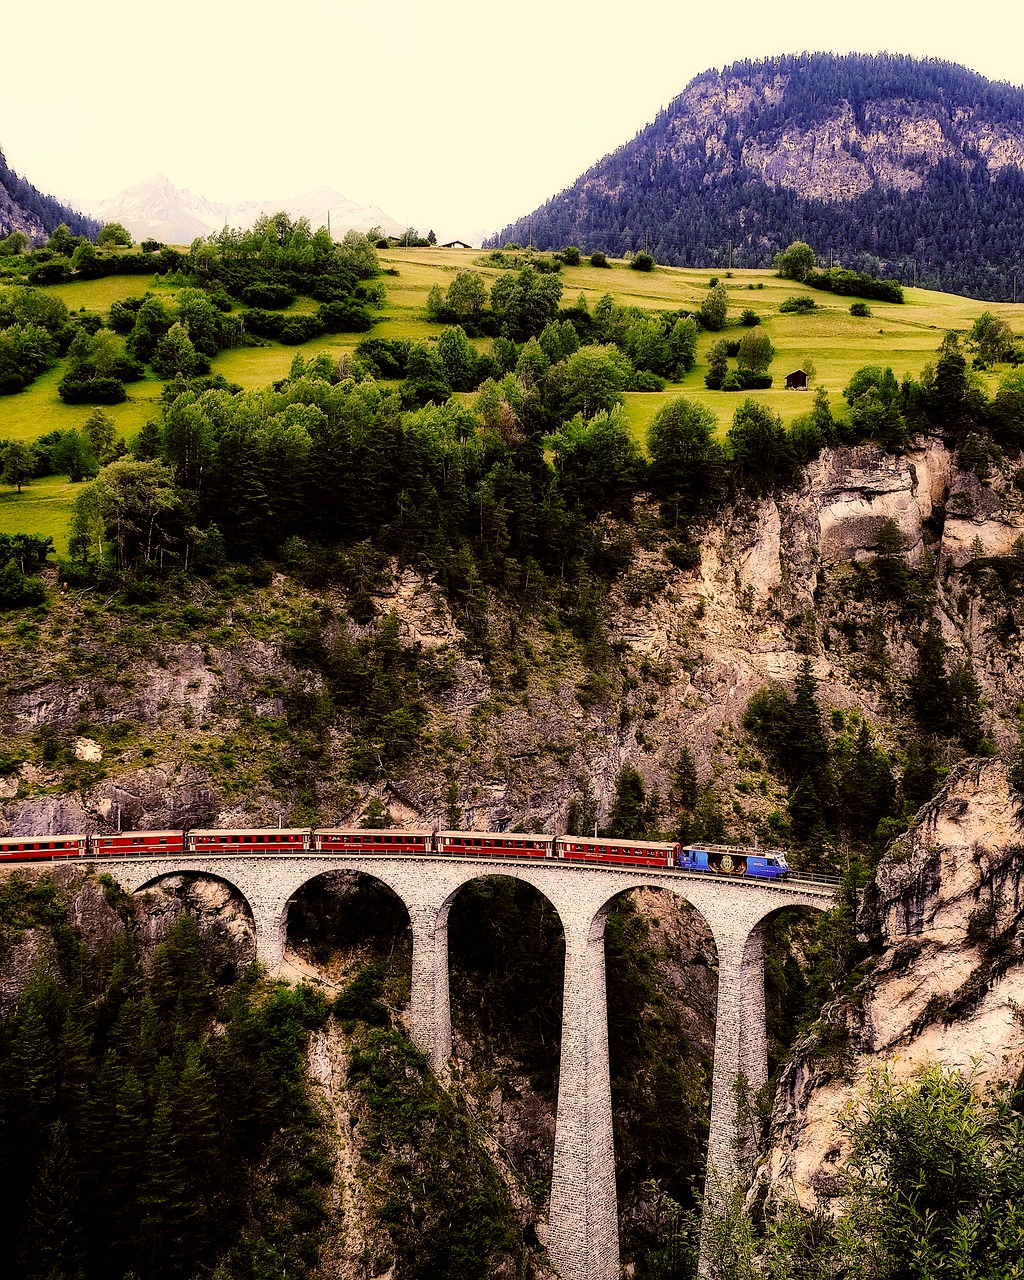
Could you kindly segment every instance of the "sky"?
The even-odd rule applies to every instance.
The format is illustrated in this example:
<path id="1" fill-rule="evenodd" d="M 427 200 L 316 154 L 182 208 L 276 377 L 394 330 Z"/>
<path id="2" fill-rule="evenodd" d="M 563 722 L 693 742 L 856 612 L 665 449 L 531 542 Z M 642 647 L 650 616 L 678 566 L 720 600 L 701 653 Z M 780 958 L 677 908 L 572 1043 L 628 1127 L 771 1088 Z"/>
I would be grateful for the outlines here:
<path id="1" fill-rule="evenodd" d="M 443 239 L 497 230 L 572 183 L 590 165 L 634 136 L 699 72 L 741 59 L 812 50 L 906 53 L 957 61 L 991 78 L 1024 84 L 1024 6 L 1017 0 L 991 0 L 978 12 L 950 0 L 897 4 L 890 0 L 862 0 L 850 5 L 752 0 L 684 5 L 678 0 L 519 0 L 499 4 L 491 0 L 287 0 L 180 0 L 156 5 L 152 0 L 47 0 L 37 31 L 27 10 L 9 32 L 0 84 L 0 145 L 12 167 L 42 190 L 65 199 L 108 197 L 157 173 L 214 201 L 260 200 L 294 196 L 324 184 Z"/>

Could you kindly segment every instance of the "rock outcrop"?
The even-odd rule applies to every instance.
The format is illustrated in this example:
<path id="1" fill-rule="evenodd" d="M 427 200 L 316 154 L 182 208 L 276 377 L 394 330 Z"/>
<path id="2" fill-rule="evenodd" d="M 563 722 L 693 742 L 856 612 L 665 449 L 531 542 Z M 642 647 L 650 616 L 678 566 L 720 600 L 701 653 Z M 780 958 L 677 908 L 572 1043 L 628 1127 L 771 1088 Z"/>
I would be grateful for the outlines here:
<path id="1" fill-rule="evenodd" d="M 783 1196 L 795 1195 L 806 1206 L 839 1193 L 843 1144 L 835 1120 L 851 1105 L 870 1070 L 887 1064 L 901 1080 L 929 1061 L 975 1075 L 979 1082 L 1015 1080 L 1024 1068 L 1024 947 L 1017 930 L 1024 903 L 1024 825 L 1020 797 L 1011 789 L 1005 766 L 997 761 L 965 761 L 954 770 L 942 792 L 922 810 L 913 829 L 889 849 L 861 908 L 860 925 L 878 946 L 877 960 L 851 997 L 826 1009 L 824 1019 L 800 1046 L 779 1082 L 766 1155 L 758 1180 Z"/>

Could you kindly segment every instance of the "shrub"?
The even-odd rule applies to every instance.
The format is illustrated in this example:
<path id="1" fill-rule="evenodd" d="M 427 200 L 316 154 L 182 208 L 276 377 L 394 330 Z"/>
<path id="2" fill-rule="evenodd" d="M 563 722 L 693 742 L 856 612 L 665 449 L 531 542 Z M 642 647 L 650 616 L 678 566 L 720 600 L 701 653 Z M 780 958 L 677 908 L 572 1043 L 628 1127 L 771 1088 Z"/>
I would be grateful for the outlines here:
<path id="1" fill-rule="evenodd" d="M 609 265 L 606 254 L 600 251 L 595 251 L 590 255 L 589 262 L 592 267 L 604 268 L 608 268 Z"/>
<path id="2" fill-rule="evenodd" d="M 751 308 L 745 308 L 740 315 L 740 323 L 747 327 L 754 327 L 760 325 L 761 319 L 759 315 Z M 753 289 L 753 283 L 749 287 Z"/>
<path id="3" fill-rule="evenodd" d="M 570 245 L 563 249 L 561 255 L 563 262 L 569 266 L 579 266 L 581 261 L 581 253 L 578 247 L 574 245 Z"/>
<path id="4" fill-rule="evenodd" d="M 642 251 L 634 255 L 630 263 L 630 268 L 637 271 L 648 272 L 653 271 L 655 265 L 654 258 L 647 251 Z"/>
<path id="5" fill-rule="evenodd" d="M 123 384 L 118 379 L 101 377 L 83 378 L 69 372 L 58 385 L 58 395 L 66 404 L 116 404 L 127 400 L 127 393 Z"/>
<path id="6" fill-rule="evenodd" d="M 849 310 L 851 316 L 862 317 L 870 317 L 872 313 L 870 308 L 866 302 L 860 301 L 851 304 Z"/>
<path id="7" fill-rule="evenodd" d="M 792 296 L 781 303 L 779 307 L 780 313 L 794 313 L 803 314 L 808 313 L 816 309 L 817 305 L 814 299 L 804 296 Z"/>

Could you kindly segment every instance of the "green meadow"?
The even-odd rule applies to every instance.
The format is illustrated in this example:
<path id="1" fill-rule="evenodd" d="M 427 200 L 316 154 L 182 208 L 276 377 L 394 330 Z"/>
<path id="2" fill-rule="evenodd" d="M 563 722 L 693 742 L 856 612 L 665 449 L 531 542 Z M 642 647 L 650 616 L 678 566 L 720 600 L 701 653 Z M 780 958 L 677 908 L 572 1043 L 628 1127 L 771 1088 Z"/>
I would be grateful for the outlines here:
<path id="1" fill-rule="evenodd" d="M 757 313 L 777 352 L 771 369 L 777 386 L 754 394 L 788 423 L 811 406 L 809 393 L 784 390 L 786 373 L 813 364 L 812 387 L 825 386 L 835 407 L 842 404 L 842 390 L 857 369 L 867 364 L 891 366 L 897 377 L 920 374 L 948 330 L 966 331 L 986 309 L 1007 320 L 1016 333 L 1024 331 L 1024 304 L 994 304 L 918 289 L 907 289 L 905 304 L 870 302 L 872 316 L 860 319 L 849 314 L 850 299 L 809 289 L 762 269 L 716 273 L 730 293 L 728 327 L 721 333 L 701 334 L 697 363 L 684 380 L 658 393 L 626 393 L 625 412 L 638 441 L 643 444 L 650 421 L 669 398 L 683 393 L 713 410 L 723 437 L 745 393 L 707 390 L 704 381 L 706 351 L 721 337 L 737 340 L 746 330 L 739 325 L 739 312 L 749 307 Z M 381 265 L 399 274 L 382 276 L 388 297 L 370 334 L 346 334 L 318 338 L 297 347 L 277 344 L 224 351 L 213 360 L 213 371 L 249 390 L 285 376 L 296 354 L 351 353 L 364 336 L 433 341 L 443 328 L 426 320 L 426 296 L 435 283 L 445 288 L 459 270 L 477 270 L 491 286 L 503 269 L 485 264 L 482 251 L 417 248 L 380 252 Z M 625 262 L 613 260 L 607 270 L 584 264 L 562 269 L 563 306 L 574 305 L 581 294 L 591 308 L 607 292 L 618 303 L 654 310 L 697 309 L 715 273 L 705 270 L 659 267 L 650 274 L 632 271 Z M 0 439 L 32 440 L 52 430 L 80 426 L 91 411 L 88 406 L 65 406 L 56 393 L 64 368 L 52 369 L 21 394 L 0 398 Z M 47 533 L 63 548 L 75 486 L 50 478 L 34 482 L 21 496 L 0 488 L 0 530 Z M 170 298 L 175 290 L 155 276 L 117 276 L 50 286 L 73 310 L 105 311 L 114 301 L 153 290 Z M 121 438 L 130 439 L 148 420 L 159 421 L 161 383 L 151 378 L 128 386 L 129 401 L 107 409 Z M 780 304 L 793 295 L 811 296 L 817 305 L 811 314 L 779 313 Z M 300 298 L 291 309 L 308 310 L 314 304 Z M 1000 374 L 990 372 L 983 375 L 991 390 Z M 487 340 L 474 343 L 486 350 Z"/>

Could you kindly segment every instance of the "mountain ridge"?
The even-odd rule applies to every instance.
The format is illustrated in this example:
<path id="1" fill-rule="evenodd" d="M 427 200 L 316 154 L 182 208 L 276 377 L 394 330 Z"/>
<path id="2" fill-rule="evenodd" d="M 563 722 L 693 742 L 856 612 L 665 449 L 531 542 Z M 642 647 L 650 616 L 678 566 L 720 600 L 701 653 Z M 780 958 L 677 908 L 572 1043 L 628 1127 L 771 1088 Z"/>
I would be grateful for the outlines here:
<path id="1" fill-rule="evenodd" d="M 333 231 L 342 233 L 350 229 L 367 231 L 376 225 L 387 234 L 400 235 L 406 227 L 376 206 L 360 204 L 325 185 L 292 197 L 259 201 L 218 202 L 185 188 L 176 187 L 164 174 L 156 174 L 106 199 L 75 201 L 83 210 L 103 222 L 120 222 L 137 239 L 155 238 L 170 243 L 189 244 L 196 238 L 217 233 L 225 224 L 248 229 L 262 216 L 284 211 L 294 218 L 307 217 L 314 227 L 325 225 L 329 217 Z"/>
<path id="2" fill-rule="evenodd" d="M 701 74 L 631 141 L 595 163 L 571 186 L 501 231 L 492 243 L 530 239 L 540 248 L 556 248 L 568 242 L 622 256 L 646 247 L 665 264 L 697 266 L 768 266 L 775 252 L 796 238 L 808 240 L 820 254 L 839 256 L 845 265 L 972 296 L 1009 299 L 1022 264 L 1018 228 L 1024 215 L 1024 90 L 945 62 L 894 55 L 804 54 L 733 65 Z"/>

